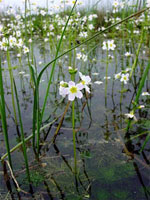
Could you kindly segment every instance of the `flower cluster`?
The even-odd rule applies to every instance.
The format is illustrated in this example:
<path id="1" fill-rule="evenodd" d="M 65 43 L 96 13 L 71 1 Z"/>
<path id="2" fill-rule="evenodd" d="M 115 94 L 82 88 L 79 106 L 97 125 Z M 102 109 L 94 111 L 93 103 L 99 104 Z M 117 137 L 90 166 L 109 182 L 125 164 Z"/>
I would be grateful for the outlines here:
<path id="1" fill-rule="evenodd" d="M 85 89 L 89 94 L 90 92 L 89 86 L 91 83 L 91 78 L 88 76 L 83 75 L 81 72 L 79 72 L 80 82 L 76 84 L 75 82 L 71 81 L 67 82 L 69 83 L 62 81 L 60 83 L 59 94 L 64 97 L 66 97 L 68 94 L 68 100 L 70 101 L 74 101 L 76 97 L 77 98 L 81 99 L 83 96 L 82 92 L 80 91 L 83 89 Z"/>
<path id="2" fill-rule="evenodd" d="M 9 38 L 3 37 L 1 41 L 0 42 L 0 50 L 5 51 L 9 50 L 7 49 L 12 49 L 17 48 L 21 50 L 22 49 L 24 54 L 28 53 L 29 52 L 29 48 L 25 46 L 23 41 L 21 37 L 20 39 L 18 36 L 18 38 L 11 35 L 10 34 Z M 18 34 L 19 36 L 19 33 Z"/>
<path id="3" fill-rule="evenodd" d="M 127 83 L 129 80 L 129 74 L 130 68 L 127 68 L 127 69 L 120 72 L 114 75 L 115 79 L 115 80 L 120 79 L 120 81 L 124 83 L 124 84 L 128 84 Z"/>

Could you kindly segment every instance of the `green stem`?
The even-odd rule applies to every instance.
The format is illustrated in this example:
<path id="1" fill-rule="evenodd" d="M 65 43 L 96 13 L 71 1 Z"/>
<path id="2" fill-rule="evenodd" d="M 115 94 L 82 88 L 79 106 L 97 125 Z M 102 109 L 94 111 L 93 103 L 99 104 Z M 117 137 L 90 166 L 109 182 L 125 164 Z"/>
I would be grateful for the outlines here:
<path id="1" fill-rule="evenodd" d="M 8 49 L 7 51 L 7 55 L 8 69 L 10 77 L 11 91 L 11 93 L 12 103 L 14 115 L 16 125 L 17 123 L 17 119 L 16 110 L 14 96 L 13 80 L 13 75 L 12 68 L 10 60 L 10 55 Z"/>
<path id="2" fill-rule="evenodd" d="M 108 69 L 109 63 L 108 52 L 108 48 L 107 50 L 107 57 L 106 66 L 105 79 L 105 103 L 107 106 L 107 93 L 108 79 Z"/>
<path id="3" fill-rule="evenodd" d="M 24 131 L 23 126 L 21 114 L 19 102 L 17 90 L 16 85 L 14 80 L 14 90 L 15 92 L 17 105 L 18 111 L 19 120 L 21 132 L 21 138 L 22 142 L 23 152 L 25 163 L 27 175 L 29 183 L 31 182 L 30 177 L 30 175 L 28 163 L 28 159 L 27 154 L 25 140 L 24 135 Z"/>
<path id="4" fill-rule="evenodd" d="M 12 164 L 10 150 L 9 141 L 7 127 L 6 115 L 5 106 L 4 90 L 3 85 L 2 71 L 1 62 L 1 57 L 0 60 L 0 113 L 1 117 L 2 125 L 4 136 L 6 147 L 8 157 L 9 163 L 12 169 Z"/>
<path id="5" fill-rule="evenodd" d="M 75 101 L 73 101 L 72 104 L 72 124 L 73 136 L 73 140 L 74 154 L 74 171 L 76 175 L 77 173 L 77 164 L 76 149 L 76 139 L 75 124 Z"/>

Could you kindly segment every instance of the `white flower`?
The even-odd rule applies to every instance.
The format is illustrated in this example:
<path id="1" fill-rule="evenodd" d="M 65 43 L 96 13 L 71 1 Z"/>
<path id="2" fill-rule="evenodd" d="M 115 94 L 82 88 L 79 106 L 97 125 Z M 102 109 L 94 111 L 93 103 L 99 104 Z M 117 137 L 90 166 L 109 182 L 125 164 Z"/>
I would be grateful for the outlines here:
<path id="1" fill-rule="evenodd" d="M 109 54 L 108 57 L 109 59 L 113 59 L 115 57 Z"/>
<path id="2" fill-rule="evenodd" d="M 21 71 L 17 74 L 22 75 L 26 73 L 23 71 Z"/>
<path id="3" fill-rule="evenodd" d="M 150 7 L 150 0 L 147 0 L 147 7 Z"/>
<path id="4" fill-rule="evenodd" d="M 109 40 L 108 43 L 108 50 L 114 50 L 116 46 L 114 43 L 114 40 Z"/>
<path id="5" fill-rule="evenodd" d="M 44 42 L 47 42 L 49 39 L 48 38 L 44 38 Z"/>
<path id="6" fill-rule="evenodd" d="M 32 43 L 32 39 L 29 39 L 28 42 L 31 43 Z"/>
<path id="7" fill-rule="evenodd" d="M 121 78 L 121 72 L 120 72 L 116 74 L 115 75 L 115 80 L 116 80 Z"/>
<path id="8" fill-rule="evenodd" d="M 89 29 L 91 30 L 95 29 L 94 28 L 93 24 L 89 24 Z"/>
<path id="9" fill-rule="evenodd" d="M 16 45 L 18 48 L 23 46 L 23 40 L 21 38 L 17 41 Z"/>
<path id="10" fill-rule="evenodd" d="M 76 55 L 77 59 L 81 59 L 82 58 L 82 54 L 81 53 L 77 53 Z"/>
<path id="11" fill-rule="evenodd" d="M 127 82 L 129 79 L 129 74 L 128 73 L 126 74 L 122 74 L 121 77 L 120 81 L 123 82 L 125 83 L 123 84 L 127 84 Z"/>
<path id="12" fill-rule="evenodd" d="M 105 41 L 104 40 L 102 49 L 105 50 L 114 50 L 116 46 L 114 43 L 114 40 L 108 40 L 107 42 Z"/>
<path id="13" fill-rule="evenodd" d="M 81 81 L 82 89 L 85 88 L 85 89 L 89 94 L 90 92 L 90 90 L 88 86 L 89 85 L 91 84 L 91 78 L 88 76 L 83 75 L 80 71 L 79 74 Z"/>
<path id="14" fill-rule="evenodd" d="M 103 43 L 103 47 L 102 48 L 103 50 L 107 50 L 107 44 L 105 40 Z"/>
<path id="15" fill-rule="evenodd" d="M 131 53 L 130 52 L 126 52 L 125 55 L 127 57 L 131 56 Z"/>
<path id="16" fill-rule="evenodd" d="M 67 83 L 63 81 L 61 81 L 60 84 L 59 90 L 59 94 L 64 97 L 68 94 L 68 83 Z"/>
<path id="17" fill-rule="evenodd" d="M 21 36 L 21 31 L 16 31 L 16 36 L 19 37 Z"/>
<path id="18" fill-rule="evenodd" d="M 142 96 L 150 96 L 150 93 L 148 92 L 144 92 L 143 91 Z"/>
<path id="19" fill-rule="evenodd" d="M 115 0 L 113 3 L 113 5 L 116 9 L 119 5 L 119 4 L 118 0 Z"/>
<path id="20" fill-rule="evenodd" d="M 130 113 L 126 113 L 125 116 L 129 119 L 135 119 L 133 120 L 137 121 L 137 119 L 133 113 L 132 110 Z"/>
<path id="21" fill-rule="evenodd" d="M 83 54 L 82 57 L 82 59 L 85 63 L 87 60 L 87 55 Z"/>
<path id="22" fill-rule="evenodd" d="M 97 76 L 100 74 L 96 72 L 95 72 L 93 73 L 92 74 L 92 75 Z"/>
<path id="23" fill-rule="evenodd" d="M 104 83 L 101 81 L 96 81 L 93 83 L 99 85 L 102 84 Z"/>
<path id="24" fill-rule="evenodd" d="M 54 30 L 54 27 L 51 23 L 49 27 L 50 31 Z"/>
<path id="25" fill-rule="evenodd" d="M 16 45 L 16 38 L 12 36 L 10 36 L 9 39 L 9 43 L 10 47 L 14 47 L 12 46 Z"/>
<path id="26" fill-rule="evenodd" d="M 80 32 L 79 36 L 85 38 L 88 36 L 87 32 Z"/>
<path id="27" fill-rule="evenodd" d="M 68 93 L 68 100 L 70 101 L 74 101 L 75 97 L 79 98 L 80 100 L 83 96 L 83 95 L 81 91 L 79 90 L 82 90 L 83 87 L 82 86 L 79 82 L 79 84 L 75 84 L 75 82 L 71 81 L 69 81 L 68 86 L 69 86 Z"/>
<path id="28" fill-rule="evenodd" d="M 108 80 L 112 78 L 108 76 L 106 77 L 105 75 L 104 80 Z"/>
<path id="29" fill-rule="evenodd" d="M 23 46 L 23 50 L 24 54 L 29 53 L 29 48 L 25 46 Z"/>
<path id="30" fill-rule="evenodd" d="M 45 16 L 46 14 L 47 13 L 43 10 L 41 10 L 40 13 L 42 16 Z"/>
<path id="31" fill-rule="evenodd" d="M 93 15 L 92 14 L 88 16 L 88 20 L 91 21 L 93 20 Z"/>
<path id="32" fill-rule="evenodd" d="M 146 107 L 143 105 L 138 105 L 140 106 L 137 108 L 141 109 Z"/>
<path id="33" fill-rule="evenodd" d="M 21 54 L 17 54 L 17 57 L 20 58 L 21 56 Z"/>
<path id="34" fill-rule="evenodd" d="M 8 42 L 7 38 L 3 38 L 2 41 L 1 43 L 0 41 L 0 49 L 6 51 L 7 51 L 8 43 Z"/>
<path id="35" fill-rule="evenodd" d="M 131 68 L 127 68 L 126 67 L 125 72 L 127 72 L 131 71 Z"/>

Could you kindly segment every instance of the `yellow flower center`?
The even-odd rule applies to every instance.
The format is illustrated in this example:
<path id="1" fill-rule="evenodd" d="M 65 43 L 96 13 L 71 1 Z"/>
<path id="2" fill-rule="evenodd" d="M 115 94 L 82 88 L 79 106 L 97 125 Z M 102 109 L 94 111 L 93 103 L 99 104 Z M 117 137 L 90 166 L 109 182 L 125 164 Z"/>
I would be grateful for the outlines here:
<path id="1" fill-rule="evenodd" d="M 124 80 L 127 80 L 127 77 L 124 77 Z"/>
<path id="2" fill-rule="evenodd" d="M 77 87 L 74 86 L 70 88 L 70 92 L 73 93 L 77 93 Z"/>
<path id="3" fill-rule="evenodd" d="M 85 85 L 85 81 L 83 79 L 81 83 L 84 85 Z"/>

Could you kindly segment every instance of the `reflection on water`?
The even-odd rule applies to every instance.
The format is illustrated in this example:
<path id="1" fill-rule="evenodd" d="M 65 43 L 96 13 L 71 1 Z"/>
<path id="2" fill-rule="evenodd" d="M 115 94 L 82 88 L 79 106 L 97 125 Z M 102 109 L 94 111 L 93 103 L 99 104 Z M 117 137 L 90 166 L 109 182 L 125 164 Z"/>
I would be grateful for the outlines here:
<path id="1" fill-rule="evenodd" d="M 58 117 L 58 120 L 42 131 L 40 148 L 41 156 L 39 164 L 36 162 L 30 147 L 32 142 L 28 141 L 28 153 L 30 162 L 31 178 L 33 182 L 32 186 L 29 188 L 25 173 L 23 158 L 21 152 L 21 148 L 13 154 L 13 158 L 14 172 L 22 190 L 23 191 L 17 193 L 16 184 L 12 181 L 7 163 L 0 167 L 0 194 L 6 194 L 8 190 L 12 192 L 11 199 L 67 199 L 116 200 L 144 200 L 150 198 L 150 184 L 149 167 L 150 161 L 149 150 L 149 146 L 146 147 L 144 151 L 140 154 L 140 148 L 142 144 L 144 136 L 134 141 L 128 139 L 141 131 L 137 124 L 132 132 L 125 134 L 125 130 L 126 124 L 124 114 L 129 112 L 132 101 L 136 93 L 136 89 L 141 75 L 139 70 L 137 69 L 138 76 L 134 77 L 134 82 L 129 83 L 127 87 L 123 89 L 120 82 L 114 79 L 114 74 L 118 72 L 127 65 L 131 65 L 134 61 L 134 56 L 129 59 L 123 57 L 116 51 L 115 59 L 109 59 L 108 76 L 112 77 L 108 80 L 107 95 L 105 97 L 105 80 L 106 56 L 99 45 L 91 54 L 87 66 L 77 63 L 79 68 L 89 73 L 92 77 L 91 94 L 81 101 L 76 101 L 75 106 L 76 110 L 75 117 L 76 121 L 77 161 L 77 176 L 74 175 L 73 143 L 72 139 L 71 116 L 71 108 L 69 107 L 62 124 L 54 144 L 52 144 L 51 140 L 55 132 L 60 121 L 60 114 L 63 113 L 67 103 L 67 99 L 62 101 L 58 93 L 58 84 L 60 80 L 70 80 L 67 76 L 67 56 L 59 61 L 57 67 L 51 90 L 51 95 L 49 98 L 44 119 L 46 123 L 50 122 Z M 14 70 L 14 74 L 18 89 L 24 126 L 26 131 L 26 136 L 30 136 L 32 124 L 32 115 L 31 111 L 33 102 L 29 75 L 29 70 L 26 66 L 26 59 L 20 69 L 18 62 L 16 63 L 15 56 L 12 52 L 13 66 L 18 66 Z M 5 68 L 4 73 L 6 97 L 8 121 L 8 129 L 12 148 L 19 140 L 19 133 L 18 128 L 14 128 L 14 120 L 12 116 L 12 111 L 10 95 L 10 83 L 8 77 L 8 72 Z M 49 62 L 49 48 L 46 44 L 42 51 L 38 50 L 42 48 L 35 48 L 36 61 L 39 72 L 42 68 L 44 63 Z M 40 103 L 42 103 L 50 71 L 49 68 L 42 78 L 40 89 Z M 149 117 L 148 111 L 140 111 L 136 114 L 144 119 Z M 1 156 L 5 151 L 2 133 L 0 137 L 1 144 L 0 148 Z M 102 81 L 104 84 L 94 84 L 95 81 Z M 141 58 L 141 63 L 148 62 Z M 6 176 L 1 176 L 3 171 Z M 146 87 L 150 86 L 148 81 Z"/>

